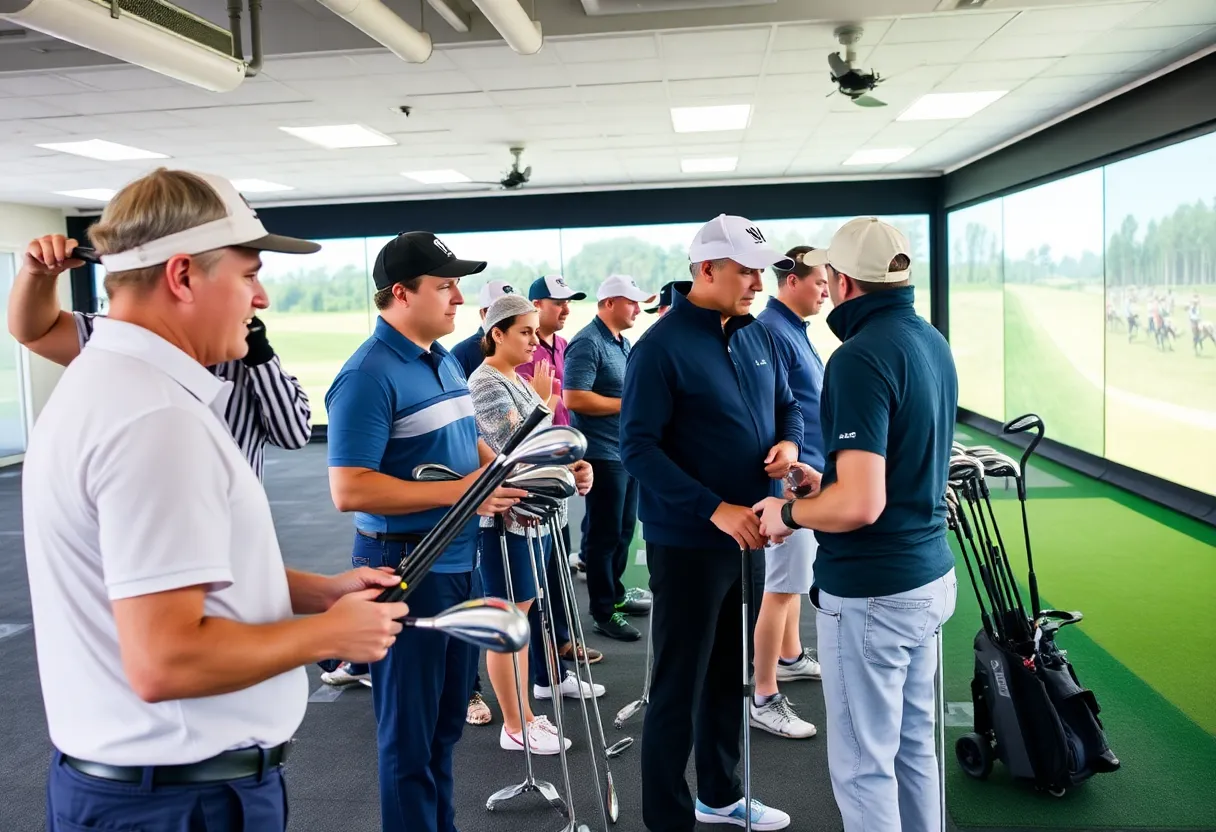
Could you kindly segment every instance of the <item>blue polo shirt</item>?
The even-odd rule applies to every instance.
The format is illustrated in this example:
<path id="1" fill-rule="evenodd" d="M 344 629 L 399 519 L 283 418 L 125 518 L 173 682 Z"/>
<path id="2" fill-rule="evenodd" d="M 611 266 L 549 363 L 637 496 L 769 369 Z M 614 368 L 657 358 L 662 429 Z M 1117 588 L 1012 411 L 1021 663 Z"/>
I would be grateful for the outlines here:
<path id="1" fill-rule="evenodd" d="M 328 412 L 328 466 L 366 468 L 407 481 L 414 467 L 427 461 L 447 465 L 462 475 L 471 473 L 479 467 L 478 434 L 473 407 L 463 372 L 454 358 L 437 342 L 428 353 L 394 329 L 382 318 L 378 318 L 373 333 L 344 364 L 324 398 Z M 356 512 L 355 526 L 362 531 L 423 534 L 431 530 L 448 509 L 442 507 L 420 512 L 390 516 Z M 433 567 L 435 573 L 470 572 L 475 566 L 478 519 L 474 516 Z"/>
<path id="2" fill-rule="evenodd" d="M 461 341 L 454 346 L 450 352 L 462 369 L 466 379 L 480 366 L 484 359 L 484 355 L 481 344 L 484 332 L 480 326 L 476 333 Z"/>
<path id="3" fill-rule="evenodd" d="M 770 297 L 766 307 L 756 318 L 773 334 L 778 353 L 786 370 L 789 387 L 800 407 L 804 423 L 804 437 L 799 460 L 822 473 L 824 466 L 824 443 L 819 414 L 825 364 L 808 338 L 808 322 L 802 319 L 776 297 Z"/>
<path id="4" fill-rule="evenodd" d="M 959 390 L 953 357 L 945 338 L 914 311 L 912 286 L 859 296 L 836 307 L 826 321 L 843 343 L 827 361 L 821 410 L 828 459 L 821 484 L 828 489 L 837 479 L 836 454 L 853 448 L 885 457 L 886 506 L 874 524 L 846 533 L 815 532 L 819 545 L 815 566 L 815 584 L 833 595 L 858 598 L 890 595 L 915 589 L 945 575 L 955 564 L 947 542 L 945 495 Z"/>
<path id="5" fill-rule="evenodd" d="M 685 298 L 692 284 L 686 281 L 674 285 L 672 308 L 634 344 L 627 366 L 623 391 L 620 435 L 622 466 L 639 482 L 639 515 L 647 542 L 683 547 L 738 548 L 734 540 L 711 523 L 710 518 L 721 502 L 750 507 L 763 498 L 781 493 L 781 481 L 768 478 L 763 460 L 777 441 L 788 440 L 800 447 L 803 440 L 803 419 L 798 405 L 790 391 L 770 333 L 750 315 L 733 317 L 723 326 L 719 312 L 698 307 Z"/>
<path id="6" fill-rule="evenodd" d="M 609 398 L 621 398 L 630 343 L 624 336 L 615 337 L 598 315 L 570 341 L 565 351 L 564 390 L 588 391 Z M 585 455 L 588 459 L 620 461 L 620 415 L 587 416 L 570 411 L 570 424 L 586 436 L 588 448 Z"/>

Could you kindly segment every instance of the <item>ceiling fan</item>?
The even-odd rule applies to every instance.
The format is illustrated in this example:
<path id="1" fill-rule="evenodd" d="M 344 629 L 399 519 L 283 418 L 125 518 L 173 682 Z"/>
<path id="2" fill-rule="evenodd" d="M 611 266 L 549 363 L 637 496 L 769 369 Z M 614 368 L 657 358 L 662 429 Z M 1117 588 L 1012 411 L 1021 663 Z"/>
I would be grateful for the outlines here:
<path id="1" fill-rule="evenodd" d="M 530 165 L 521 169 L 520 164 L 520 158 L 525 148 L 516 146 L 509 149 L 513 157 L 512 166 L 499 181 L 478 181 L 471 184 L 480 184 L 495 185 L 505 190 L 515 190 L 519 188 L 530 180 L 532 169 Z"/>
<path id="2" fill-rule="evenodd" d="M 856 57 L 855 45 L 861 38 L 863 31 L 862 27 L 849 25 L 837 28 L 833 34 L 845 48 L 844 58 L 837 52 L 831 53 L 828 58 L 832 81 L 837 85 L 837 89 L 828 96 L 838 93 L 848 96 L 856 105 L 863 107 L 886 107 L 886 103 L 868 94 L 883 81 L 879 74 L 871 70 L 868 74 L 854 68 Z"/>

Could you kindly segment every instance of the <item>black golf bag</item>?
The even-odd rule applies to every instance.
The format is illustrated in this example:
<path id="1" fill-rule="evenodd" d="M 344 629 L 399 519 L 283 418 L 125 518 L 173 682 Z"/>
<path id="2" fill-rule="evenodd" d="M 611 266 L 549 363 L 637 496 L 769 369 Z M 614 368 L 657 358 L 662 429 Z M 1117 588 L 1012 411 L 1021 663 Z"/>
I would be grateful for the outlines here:
<path id="1" fill-rule="evenodd" d="M 975 733 L 960 737 L 955 749 L 966 773 L 983 780 L 991 771 L 994 757 L 1002 761 L 1013 777 L 1060 796 L 1068 786 L 1077 785 L 1095 774 L 1117 770 L 1120 764 L 1107 744 L 1095 695 L 1081 685 L 1070 663 L 1054 642 L 1054 631 L 1045 632 L 1034 657 L 1029 659 L 980 630 L 974 641 L 976 664 L 972 687 Z"/>

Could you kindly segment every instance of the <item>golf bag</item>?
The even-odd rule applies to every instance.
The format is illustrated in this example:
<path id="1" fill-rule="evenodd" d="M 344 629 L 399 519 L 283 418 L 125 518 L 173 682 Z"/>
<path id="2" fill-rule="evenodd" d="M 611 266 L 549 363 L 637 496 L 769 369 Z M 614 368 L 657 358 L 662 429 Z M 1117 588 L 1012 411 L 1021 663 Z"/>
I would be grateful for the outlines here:
<path id="1" fill-rule="evenodd" d="M 1079 683 L 1076 673 L 1050 634 L 1043 637 L 1035 658 L 1028 659 L 980 630 L 974 641 L 976 664 L 971 688 L 974 711 L 974 732 L 959 739 L 956 749 L 965 772 L 983 779 L 991 770 L 994 756 L 1007 767 L 1013 777 L 1060 796 L 1068 786 L 1077 785 L 1095 774 L 1117 770 L 1120 765 L 1108 746 L 1099 715 L 1100 709 L 1095 695 Z"/>

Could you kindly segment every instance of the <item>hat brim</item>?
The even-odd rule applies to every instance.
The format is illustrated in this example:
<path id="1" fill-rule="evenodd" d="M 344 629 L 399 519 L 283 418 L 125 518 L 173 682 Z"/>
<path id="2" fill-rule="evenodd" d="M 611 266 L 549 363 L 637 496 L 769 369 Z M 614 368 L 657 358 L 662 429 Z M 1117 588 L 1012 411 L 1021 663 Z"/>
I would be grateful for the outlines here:
<path id="1" fill-rule="evenodd" d="M 323 247 L 318 243 L 302 239 L 272 234 L 268 234 L 263 237 L 247 242 L 241 243 L 240 246 L 260 251 L 294 254 L 309 254 L 318 252 Z"/>
<path id="2" fill-rule="evenodd" d="M 794 269 L 796 264 L 793 259 L 785 256 L 772 249 L 756 247 L 740 255 L 731 255 L 731 259 L 748 268 L 760 269 L 765 268 L 774 268 L 787 271 Z"/>
<path id="3" fill-rule="evenodd" d="M 658 295 L 653 293 L 648 294 L 641 290 L 636 291 L 638 292 L 626 291 L 618 295 L 611 295 L 603 299 L 606 300 L 615 297 L 623 297 L 631 301 L 639 303 L 648 303 L 654 300 Z"/>
<path id="4" fill-rule="evenodd" d="M 436 277 L 457 278 L 479 273 L 487 267 L 487 261 L 470 261 L 457 258 L 429 271 L 428 274 Z"/>
<path id="5" fill-rule="evenodd" d="M 802 254 L 802 264 L 810 268 L 821 266 L 826 266 L 830 264 L 829 250 L 825 249 L 815 249 Z"/>
<path id="6" fill-rule="evenodd" d="M 542 300 L 546 299 L 555 300 L 583 300 L 587 297 L 586 293 L 572 291 L 568 294 L 560 295 L 550 292 L 538 297 L 531 297 L 530 300 Z"/>

